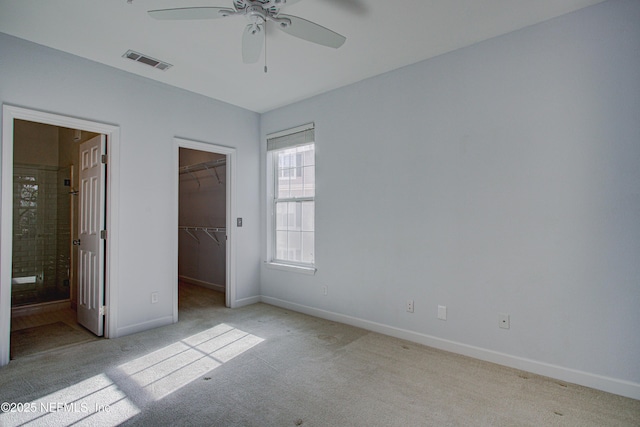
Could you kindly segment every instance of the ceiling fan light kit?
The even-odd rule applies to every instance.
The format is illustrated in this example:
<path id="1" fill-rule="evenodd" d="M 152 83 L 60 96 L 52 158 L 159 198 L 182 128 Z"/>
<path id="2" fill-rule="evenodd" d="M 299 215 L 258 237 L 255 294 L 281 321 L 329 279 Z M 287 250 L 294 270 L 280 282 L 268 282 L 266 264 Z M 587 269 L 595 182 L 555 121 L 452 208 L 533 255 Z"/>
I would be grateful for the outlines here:
<path id="1" fill-rule="evenodd" d="M 192 20 L 215 19 L 241 15 L 246 17 L 248 24 L 243 32 L 242 45 L 242 55 L 244 63 L 254 63 L 259 60 L 266 35 L 265 27 L 268 20 L 276 23 L 275 27 L 286 33 L 298 38 L 321 45 L 333 48 L 338 48 L 344 44 L 346 37 L 320 25 L 297 16 L 280 14 L 281 9 L 300 0 L 234 0 L 233 9 L 220 7 L 194 7 L 152 10 L 148 12 L 151 17 L 160 20 Z"/>

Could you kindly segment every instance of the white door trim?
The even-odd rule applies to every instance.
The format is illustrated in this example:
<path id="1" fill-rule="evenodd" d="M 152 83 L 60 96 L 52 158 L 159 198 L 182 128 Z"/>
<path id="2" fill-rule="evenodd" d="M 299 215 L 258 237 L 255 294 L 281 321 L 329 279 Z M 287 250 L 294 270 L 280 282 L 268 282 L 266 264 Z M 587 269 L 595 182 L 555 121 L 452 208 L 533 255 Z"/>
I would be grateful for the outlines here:
<path id="1" fill-rule="evenodd" d="M 178 272 L 178 228 L 179 224 L 178 213 L 179 183 L 179 148 L 185 148 L 220 154 L 227 156 L 226 171 L 226 232 L 227 236 L 226 249 L 226 274 L 225 305 L 233 309 L 236 305 L 236 275 L 235 226 L 234 219 L 236 215 L 236 183 L 235 175 L 236 167 L 236 149 L 234 148 L 176 137 L 174 137 L 174 168 L 173 172 L 174 180 L 174 204 L 173 221 L 175 226 L 173 235 L 174 263 L 174 272 L 173 276 L 175 279 L 173 317 L 174 322 L 178 322 L 178 288 L 177 284 Z"/>
<path id="2" fill-rule="evenodd" d="M 105 249 L 107 256 L 105 267 L 105 303 L 107 307 L 105 315 L 105 337 L 112 338 L 117 337 L 117 319 L 118 253 L 118 218 L 115 214 L 119 209 L 119 164 L 120 128 L 116 126 L 4 104 L 2 110 L 2 133 L 0 189 L 1 193 L 0 205 L 0 367 L 9 363 L 10 345 L 11 297 L 12 228 L 13 202 L 12 198 L 13 186 L 13 139 L 15 119 L 23 120 L 103 134 L 107 136 L 107 149 L 108 157 L 106 226 L 109 231 Z"/>

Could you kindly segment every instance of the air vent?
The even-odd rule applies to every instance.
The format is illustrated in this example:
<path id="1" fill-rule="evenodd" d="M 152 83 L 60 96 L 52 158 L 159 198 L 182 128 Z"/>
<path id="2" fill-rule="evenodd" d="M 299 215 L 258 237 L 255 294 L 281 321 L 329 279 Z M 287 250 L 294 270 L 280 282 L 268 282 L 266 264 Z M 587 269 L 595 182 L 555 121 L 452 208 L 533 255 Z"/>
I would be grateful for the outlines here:
<path id="1" fill-rule="evenodd" d="M 173 66 L 168 63 L 155 59 L 143 54 L 136 52 L 132 50 L 128 50 L 123 56 L 125 58 L 151 66 L 160 70 L 165 71 Z"/>

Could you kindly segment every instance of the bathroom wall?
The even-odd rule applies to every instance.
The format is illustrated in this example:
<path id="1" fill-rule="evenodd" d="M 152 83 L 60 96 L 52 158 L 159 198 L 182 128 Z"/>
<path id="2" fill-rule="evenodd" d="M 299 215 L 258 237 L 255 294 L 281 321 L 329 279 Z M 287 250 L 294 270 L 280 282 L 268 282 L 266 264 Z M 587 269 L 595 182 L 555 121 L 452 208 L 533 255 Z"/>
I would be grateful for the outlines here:
<path id="1" fill-rule="evenodd" d="M 19 164 L 33 164 L 58 167 L 58 128 L 54 126 L 21 120 L 16 120 L 14 124 L 14 163 Z"/>

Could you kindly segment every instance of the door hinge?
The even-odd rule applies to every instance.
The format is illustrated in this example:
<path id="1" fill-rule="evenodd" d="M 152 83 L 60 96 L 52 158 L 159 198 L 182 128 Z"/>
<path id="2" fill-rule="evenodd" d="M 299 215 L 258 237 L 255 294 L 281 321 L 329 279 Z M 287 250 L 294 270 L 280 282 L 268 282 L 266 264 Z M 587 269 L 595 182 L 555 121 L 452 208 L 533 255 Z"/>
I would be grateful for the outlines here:
<path id="1" fill-rule="evenodd" d="M 100 233 L 100 238 L 106 240 L 107 238 L 107 230 L 101 230 Z"/>
<path id="2" fill-rule="evenodd" d="M 106 306 L 101 306 L 99 309 L 99 315 L 100 315 L 104 316 L 106 313 Z"/>
<path id="3" fill-rule="evenodd" d="M 107 160 L 108 160 L 107 154 L 102 154 L 101 157 L 101 163 L 103 164 L 107 164 Z"/>

